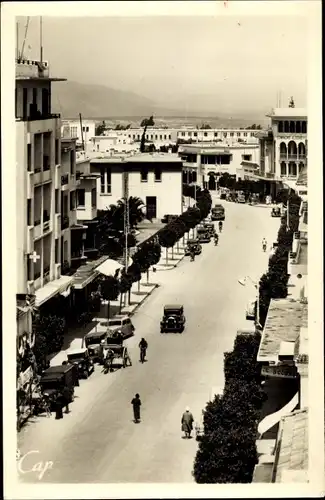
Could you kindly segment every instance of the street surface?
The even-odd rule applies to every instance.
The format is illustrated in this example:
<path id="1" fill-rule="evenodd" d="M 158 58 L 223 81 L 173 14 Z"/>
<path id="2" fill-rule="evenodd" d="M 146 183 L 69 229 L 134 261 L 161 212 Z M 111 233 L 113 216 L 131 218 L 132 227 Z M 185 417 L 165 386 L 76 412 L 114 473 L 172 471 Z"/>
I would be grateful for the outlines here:
<path id="1" fill-rule="evenodd" d="M 209 398 L 212 388 L 222 388 L 224 383 L 223 370 L 223 352 L 231 350 L 237 329 L 253 327 L 253 322 L 245 320 L 245 305 L 255 292 L 253 286 L 242 287 L 237 280 L 249 274 L 256 281 L 267 267 L 268 253 L 262 253 L 261 242 L 265 236 L 269 247 L 276 238 L 280 220 L 270 216 L 271 208 L 242 205 L 221 201 L 226 209 L 226 220 L 216 248 L 213 243 L 203 245 L 203 253 L 192 262 L 186 257 L 176 269 L 151 274 L 151 281 L 157 280 L 161 285 L 140 308 L 132 319 L 136 328 L 136 336 L 126 341 L 134 366 L 104 375 L 97 364 L 94 374 L 76 388 L 76 398 L 70 407 L 71 413 L 60 420 L 41 416 L 26 425 L 18 435 L 18 446 L 23 454 L 36 449 L 38 454 L 31 454 L 25 460 L 23 470 L 31 469 L 35 462 L 53 461 L 53 467 L 45 473 L 42 482 L 68 483 L 171 482 L 185 483 L 194 482 L 191 474 L 198 443 L 194 437 L 190 440 L 182 439 L 181 418 L 186 406 L 190 407 L 196 421 L 201 421 L 201 412 Z M 187 326 L 183 334 L 160 334 L 159 324 L 165 303 L 183 303 Z M 137 391 L 142 399 L 141 423 L 134 425 L 131 401 Z M 146 363 L 140 365 L 138 347 L 141 337 L 145 337 L 149 345 Z M 35 471 L 20 475 L 22 482 L 38 482 Z"/>

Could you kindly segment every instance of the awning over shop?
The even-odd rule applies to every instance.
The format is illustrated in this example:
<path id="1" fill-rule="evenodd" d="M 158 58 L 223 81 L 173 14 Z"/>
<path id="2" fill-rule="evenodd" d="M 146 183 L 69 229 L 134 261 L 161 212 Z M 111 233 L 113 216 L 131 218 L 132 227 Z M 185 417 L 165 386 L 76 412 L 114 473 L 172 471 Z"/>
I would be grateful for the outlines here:
<path id="1" fill-rule="evenodd" d="M 56 294 L 65 292 L 71 284 L 73 280 L 73 276 L 61 276 L 60 278 L 52 281 L 48 283 L 44 286 L 35 292 L 35 303 L 36 307 L 39 307 L 48 300 L 55 296 Z"/>
<path id="2" fill-rule="evenodd" d="M 108 256 L 102 256 L 100 258 L 83 265 L 79 267 L 75 274 L 73 276 L 73 288 L 79 290 L 77 289 L 82 289 L 94 280 L 100 273 L 96 270 L 97 267 L 108 259 Z"/>
<path id="3" fill-rule="evenodd" d="M 96 271 L 107 276 L 114 276 L 117 270 L 119 270 L 124 267 L 120 263 L 115 260 L 111 259 L 107 259 L 107 260 L 100 264 L 96 269 Z"/>
<path id="4" fill-rule="evenodd" d="M 292 399 L 282 408 L 278 411 L 274 413 L 268 415 L 259 423 L 258 428 L 258 432 L 260 436 L 261 436 L 270 429 L 277 424 L 278 424 L 283 417 L 289 414 L 296 408 L 299 403 L 299 395 L 297 392 Z"/>

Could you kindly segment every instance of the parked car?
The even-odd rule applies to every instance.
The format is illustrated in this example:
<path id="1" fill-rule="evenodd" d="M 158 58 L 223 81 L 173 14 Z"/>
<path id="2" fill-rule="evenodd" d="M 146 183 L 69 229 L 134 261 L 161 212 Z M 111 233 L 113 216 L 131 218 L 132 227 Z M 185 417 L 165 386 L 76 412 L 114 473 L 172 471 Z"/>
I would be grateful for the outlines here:
<path id="1" fill-rule="evenodd" d="M 215 227 L 213 223 L 208 223 L 204 222 L 203 227 L 207 229 L 211 237 L 215 237 L 214 236 L 216 232 L 216 231 Z"/>
<path id="2" fill-rule="evenodd" d="M 210 232 L 206 227 L 198 227 L 197 232 L 198 241 L 201 243 L 208 243 L 211 241 L 211 237 Z"/>
<path id="3" fill-rule="evenodd" d="M 106 326 L 110 332 L 108 336 L 113 336 L 110 334 L 118 331 L 121 332 L 123 339 L 129 338 L 134 335 L 135 328 L 129 316 L 125 315 L 117 315 L 107 321 L 101 322 L 99 326 Z"/>
<path id="4" fill-rule="evenodd" d="M 53 366 L 47 369 L 43 374 L 40 379 L 40 386 L 43 394 L 47 399 L 49 403 L 51 409 L 54 409 L 54 404 L 58 395 L 63 389 L 64 387 L 68 387 L 70 394 L 70 402 L 74 401 L 74 388 L 76 384 L 76 368 L 74 364 L 67 364 L 63 365 Z"/>
<path id="5" fill-rule="evenodd" d="M 201 254 L 202 250 L 202 247 L 198 240 L 199 239 L 191 239 L 193 240 L 188 240 L 188 241 L 185 248 L 185 256 L 189 256 L 191 252 L 192 247 L 196 256 L 197 255 Z"/>
<path id="6" fill-rule="evenodd" d="M 102 342 L 106 340 L 108 333 L 107 329 L 99 331 L 92 331 L 85 335 L 82 342 L 82 347 L 86 347 L 88 350 L 90 356 L 94 361 L 98 361 L 99 359 L 100 346 Z"/>
<path id="7" fill-rule="evenodd" d="M 94 370 L 94 365 L 93 361 L 90 356 L 87 347 L 83 348 L 78 348 L 72 349 L 67 352 L 67 357 L 69 362 L 76 365 L 78 369 L 79 378 L 87 378 Z"/>
<path id="8" fill-rule="evenodd" d="M 211 220 L 214 221 L 224 221 L 225 219 L 225 210 L 222 204 L 217 204 L 212 208 L 211 213 Z"/>
<path id="9" fill-rule="evenodd" d="M 237 200 L 236 198 L 237 203 L 244 203 L 246 202 L 245 198 L 245 194 L 244 193 L 240 191 L 240 192 L 237 193 Z"/>
<path id="10" fill-rule="evenodd" d="M 246 308 L 246 319 L 249 320 L 255 320 L 255 313 L 256 303 L 256 299 L 252 299 L 247 303 Z"/>
<path id="11" fill-rule="evenodd" d="M 179 217 L 178 215 L 170 214 L 165 214 L 161 220 L 162 223 L 166 223 L 166 224 L 171 222 Z"/>
<path id="12" fill-rule="evenodd" d="M 272 207 L 271 213 L 271 217 L 281 217 L 281 208 L 279 207 L 274 207 L 273 209 Z"/>
<path id="13" fill-rule="evenodd" d="M 185 321 L 184 310 L 182 305 L 172 304 L 174 305 L 165 305 L 164 310 L 163 317 L 160 323 L 160 333 L 172 332 L 176 332 L 181 333 L 184 331 L 186 319 Z"/>

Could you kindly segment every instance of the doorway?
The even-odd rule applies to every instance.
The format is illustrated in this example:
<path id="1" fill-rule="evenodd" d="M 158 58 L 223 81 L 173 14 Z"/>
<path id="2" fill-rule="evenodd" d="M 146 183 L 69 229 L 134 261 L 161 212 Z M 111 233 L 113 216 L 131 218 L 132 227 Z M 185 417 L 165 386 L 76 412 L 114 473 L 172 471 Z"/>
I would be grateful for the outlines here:
<path id="1" fill-rule="evenodd" d="M 211 190 L 216 190 L 216 182 L 215 175 L 213 174 L 209 174 L 208 189 Z"/>
<path id="2" fill-rule="evenodd" d="M 156 197 L 152 196 L 147 196 L 146 199 L 146 217 L 148 220 L 155 219 L 157 216 L 157 201 Z"/>

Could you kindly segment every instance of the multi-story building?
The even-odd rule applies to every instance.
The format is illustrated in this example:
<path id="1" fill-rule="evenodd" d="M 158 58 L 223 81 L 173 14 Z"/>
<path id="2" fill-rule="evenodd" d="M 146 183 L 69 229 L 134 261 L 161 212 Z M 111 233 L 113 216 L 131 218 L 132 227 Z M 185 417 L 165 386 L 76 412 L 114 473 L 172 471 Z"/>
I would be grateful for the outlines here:
<path id="1" fill-rule="evenodd" d="M 67 286 L 71 279 L 61 276 L 61 164 L 61 127 L 60 116 L 51 112 L 51 82 L 56 81 L 64 81 L 64 79 L 50 77 L 48 64 L 35 61 L 18 61 L 16 65 L 16 148 L 17 200 L 17 292 L 35 294 L 37 307 Z"/>
<path id="2" fill-rule="evenodd" d="M 213 129 L 199 129 L 184 127 L 177 130 L 177 139 L 181 141 L 204 142 L 214 142 L 218 141 L 231 143 L 232 142 L 256 142 L 255 139 L 256 129 L 219 129 L 221 128 Z"/>
<path id="3" fill-rule="evenodd" d="M 129 183 L 129 196 L 141 197 L 146 207 L 146 214 L 148 219 L 160 219 L 166 214 L 180 214 L 182 210 L 182 160 L 175 154 L 144 153 L 127 156 L 99 158 L 91 159 L 91 172 L 100 174 L 97 184 L 97 207 L 101 210 L 105 210 L 124 196 L 123 173 L 128 171 Z"/>
<path id="4" fill-rule="evenodd" d="M 87 146 L 95 135 L 96 123 L 92 120 L 82 120 L 82 127 L 80 121 L 81 120 L 62 120 L 61 130 L 62 134 L 62 137 L 72 137 L 76 138 L 77 145 L 81 145 L 83 140 Z"/>
<path id="5" fill-rule="evenodd" d="M 186 181 L 188 175 L 192 172 L 196 173 L 195 178 L 198 183 L 203 186 L 207 185 L 209 189 L 216 189 L 216 182 L 215 178 L 217 174 L 227 172 L 232 175 L 240 176 L 242 161 L 248 161 L 254 163 L 259 163 L 259 145 L 255 143 L 251 144 L 247 143 L 221 143 L 203 144 L 201 143 L 184 145 L 180 146 L 178 152 L 183 161 L 184 171 L 184 180 Z"/>

